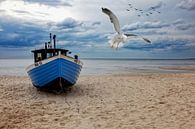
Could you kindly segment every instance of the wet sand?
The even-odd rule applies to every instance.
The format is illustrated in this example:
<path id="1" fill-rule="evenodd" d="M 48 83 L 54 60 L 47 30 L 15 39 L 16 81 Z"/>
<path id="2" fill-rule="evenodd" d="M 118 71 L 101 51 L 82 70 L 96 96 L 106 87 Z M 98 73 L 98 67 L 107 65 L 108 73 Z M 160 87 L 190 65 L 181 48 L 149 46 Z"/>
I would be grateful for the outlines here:
<path id="1" fill-rule="evenodd" d="M 19 128 L 24 129 L 66 129 L 102 129 L 106 128 L 111 129 L 150 129 L 154 128 L 159 129 L 195 129 L 195 74 L 189 73 L 187 74 L 161 74 L 113 75 L 83 76 L 80 77 L 77 83 L 72 89 L 72 90 L 62 94 L 57 94 L 40 91 L 33 87 L 28 77 L 0 76 L 0 129 L 7 129 Z"/>
<path id="2" fill-rule="evenodd" d="M 175 70 L 182 71 L 191 72 L 195 72 L 195 67 L 193 66 L 187 66 L 189 67 L 183 66 L 170 66 L 168 67 L 159 67 L 160 69 L 169 70 Z"/>

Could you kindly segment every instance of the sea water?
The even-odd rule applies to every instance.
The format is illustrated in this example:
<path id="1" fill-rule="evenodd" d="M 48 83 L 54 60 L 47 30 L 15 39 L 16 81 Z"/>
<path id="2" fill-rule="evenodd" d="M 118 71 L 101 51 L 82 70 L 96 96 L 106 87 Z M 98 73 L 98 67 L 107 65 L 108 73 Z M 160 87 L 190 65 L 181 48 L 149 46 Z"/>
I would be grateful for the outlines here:
<path id="1" fill-rule="evenodd" d="M 87 75 L 108 74 L 113 74 L 134 73 L 150 73 L 159 72 L 163 73 L 163 72 L 167 73 L 168 72 L 175 73 L 184 72 L 182 73 L 191 72 L 195 72 L 193 71 L 179 70 L 175 70 L 161 69 L 161 67 L 175 67 L 179 66 L 186 67 L 195 67 L 195 60 L 156 60 L 158 59 L 152 60 L 147 59 L 142 60 L 138 59 L 81 59 L 84 64 L 81 73 L 81 75 Z M 33 63 L 33 59 L 0 59 L 0 75 L 24 76 L 27 76 L 25 69 L 27 66 Z"/>

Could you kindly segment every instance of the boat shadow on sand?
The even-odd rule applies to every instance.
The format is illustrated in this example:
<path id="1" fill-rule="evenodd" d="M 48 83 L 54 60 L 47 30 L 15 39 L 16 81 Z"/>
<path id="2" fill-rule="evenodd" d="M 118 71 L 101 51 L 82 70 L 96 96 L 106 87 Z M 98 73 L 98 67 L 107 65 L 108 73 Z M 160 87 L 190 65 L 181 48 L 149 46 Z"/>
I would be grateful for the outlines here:
<path id="1" fill-rule="evenodd" d="M 84 93 L 85 91 L 86 90 L 81 88 L 84 87 L 80 84 L 76 84 L 76 85 L 61 89 L 51 89 L 47 88 L 49 89 L 46 88 L 42 89 L 38 88 L 30 87 L 34 89 L 33 90 L 39 94 L 43 94 L 56 95 L 67 95 L 78 96 L 82 96 L 86 93 Z"/>

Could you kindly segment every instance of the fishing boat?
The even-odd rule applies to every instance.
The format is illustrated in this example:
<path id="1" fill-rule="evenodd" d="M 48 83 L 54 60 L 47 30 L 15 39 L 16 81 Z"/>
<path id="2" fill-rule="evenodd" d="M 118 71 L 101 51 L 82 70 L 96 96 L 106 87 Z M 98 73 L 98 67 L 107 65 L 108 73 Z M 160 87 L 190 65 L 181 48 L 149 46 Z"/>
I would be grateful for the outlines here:
<path id="1" fill-rule="evenodd" d="M 34 55 L 34 63 L 26 68 L 26 70 L 31 80 L 33 85 L 38 88 L 45 89 L 53 90 L 56 89 L 63 89 L 63 90 L 75 84 L 79 76 L 83 63 L 79 60 L 77 55 L 72 56 L 68 56 L 72 53 L 69 50 L 56 48 L 56 35 L 52 35 L 50 32 L 50 42 L 45 43 L 45 47 L 41 49 L 33 50 L 31 51 Z M 52 46 L 53 43 L 53 48 Z"/>

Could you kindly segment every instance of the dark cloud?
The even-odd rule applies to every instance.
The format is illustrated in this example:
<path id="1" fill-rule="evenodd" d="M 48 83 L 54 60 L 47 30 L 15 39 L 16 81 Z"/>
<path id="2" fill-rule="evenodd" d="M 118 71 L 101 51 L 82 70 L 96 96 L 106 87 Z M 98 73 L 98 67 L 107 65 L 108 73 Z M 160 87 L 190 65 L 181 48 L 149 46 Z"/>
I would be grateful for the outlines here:
<path id="1" fill-rule="evenodd" d="M 190 11 L 195 10 L 195 1 L 193 0 L 183 0 L 175 6 L 179 7 L 178 8 L 184 9 Z"/>
<path id="2" fill-rule="evenodd" d="M 0 26 L 2 27 L 3 31 L 0 31 L 0 40 L 1 42 L 0 47 L 25 47 L 30 46 L 32 47 L 38 45 L 46 38 L 48 31 L 48 27 L 43 25 L 38 25 L 31 22 L 26 22 L 10 17 L 1 17 Z"/>
<path id="3" fill-rule="evenodd" d="M 195 24 L 191 23 L 187 23 L 183 20 L 181 19 L 179 19 L 175 21 L 171 24 L 177 28 L 175 29 L 182 30 L 194 30 L 195 28 Z"/>
<path id="4" fill-rule="evenodd" d="M 105 37 L 101 37 L 101 35 L 99 34 L 95 34 L 79 35 L 69 34 L 66 34 L 62 35 L 59 37 L 61 40 L 60 46 L 59 44 L 58 46 L 69 48 L 72 47 L 77 48 L 81 48 L 92 45 L 95 45 L 107 42 L 107 39 Z"/>
<path id="5" fill-rule="evenodd" d="M 22 25 L 17 23 L 17 24 L 12 25 L 8 26 L 3 25 L 4 31 L 0 32 L 0 38 L 1 42 L 0 46 L 3 47 L 32 47 L 38 45 L 45 39 L 46 35 L 46 30 L 45 32 L 41 29 L 45 29 L 40 26 L 28 27 L 26 25 L 26 27 Z M 12 28 L 12 31 L 11 31 L 7 29 Z"/>
<path id="6" fill-rule="evenodd" d="M 24 0 L 24 2 L 33 3 L 38 3 L 43 5 L 54 6 L 66 6 L 71 7 L 72 5 L 70 2 L 72 1 L 68 0 Z"/>
<path id="7" fill-rule="evenodd" d="M 52 29 L 50 30 L 56 31 L 60 30 L 62 32 L 72 33 L 83 32 L 83 33 L 89 31 L 87 30 L 92 30 L 98 27 L 101 23 L 99 22 L 94 22 L 84 21 L 86 22 L 82 21 L 79 21 L 72 18 L 67 18 L 62 21 L 63 22 L 55 23 L 51 24 L 50 26 L 52 26 Z"/>
<path id="8" fill-rule="evenodd" d="M 83 23 L 72 18 L 67 18 L 65 19 L 61 22 L 55 25 L 60 29 L 64 29 L 71 28 L 81 27 Z"/>
<path id="9" fill-rule="evenodd" d="M 163 40 L 155 41 L 151 44 L 135 43 L 137 42 L 133 43 L 132 43 L 126 46 L 124 46 L 124 48 L 134 50 L 141 50 L 148 51 L 159 50 L 163 50 L 167 51 L 165 50 L 177 51 L 186 50 L 190 48 L 191 46 L 188 45 L 189 41 L 180 40 L 176 40 L 166 39 L 167 40 Z"/>
<path id="10" fill-rule="evenodd" d="M 122 29 L 122 30 L 127 31 L 129 31 L 141 29 L 151 29 L 158 28 L 169 27 L 170 25 L 170 24 L 159 22 L 137 22 L 129 25 L 125 25 Z"/>
<path id="11" fill-rule="evenodd" d="M 179 30 L 184 30 L 195 29 L 195 24 L 180 24 L 182 25 L 178 25 L 175 27 Z"/>
<path id="12" fill-rule="evenodd" d="M 155 30 L 157 29 L 153 29 L 151 30 L 137 31 L 133 31 L 134 34 L 141 35 L 166 35 L 169 33 L 165 30 L 161 31 Z M 128 32 L 128 30 L 126 33 L 132 33 L 130 31 Z"/>
<path id="13" fill-rule="evenodd" d="M 170 27 L 173 27 L 179 30 L 190 30 L 195 28 L 195 24 L 190 23 L 186 23 L 185 21 L 181 19 L 178 19 L 174 21 L 169 23 L 159 22 L 161 21 L 155 22 L 138 22 L 131 24 L 123 26 L 122 30 L 125 31 L 133 31 L 143 29 L 141 30 L 146 29 L 158 29 Z"/>
<path id="14" fill-rule="evenodd" d="M 68 18 L 59 23 L 51 23 L 43 25 L 40 25 L 29 22 L 23 22 L 17 19 L 12 18 L 10 17 L 11 18 L 6 18 L 0 21 L 0 25 L 4 31 L 0 31 L 0 40 L 1 42 L 0 47 L 15 47 L 13 48 L 22 47 L 34 47 L 38 45 L 42 45 L 44 42 L 48 41 L 49 37 L 48 34 L 51 32 L 56 34 L 59 41 L 65 42 L 66 43 L 61 43 L 62 45 L 67 46 L 77 45 L 78 46 L 83 46 L 90 43 L 94 40 L 94 43 L 101 42 L 102 40 L 106 41 L 106 37 L 100 37 L 100 34 L 96 33 L 85 33 L 88 31 L 92 31 L 97 24 L 99 22 L 93 22 L 91 23 L 79 21 L 72 18 Z"/>

